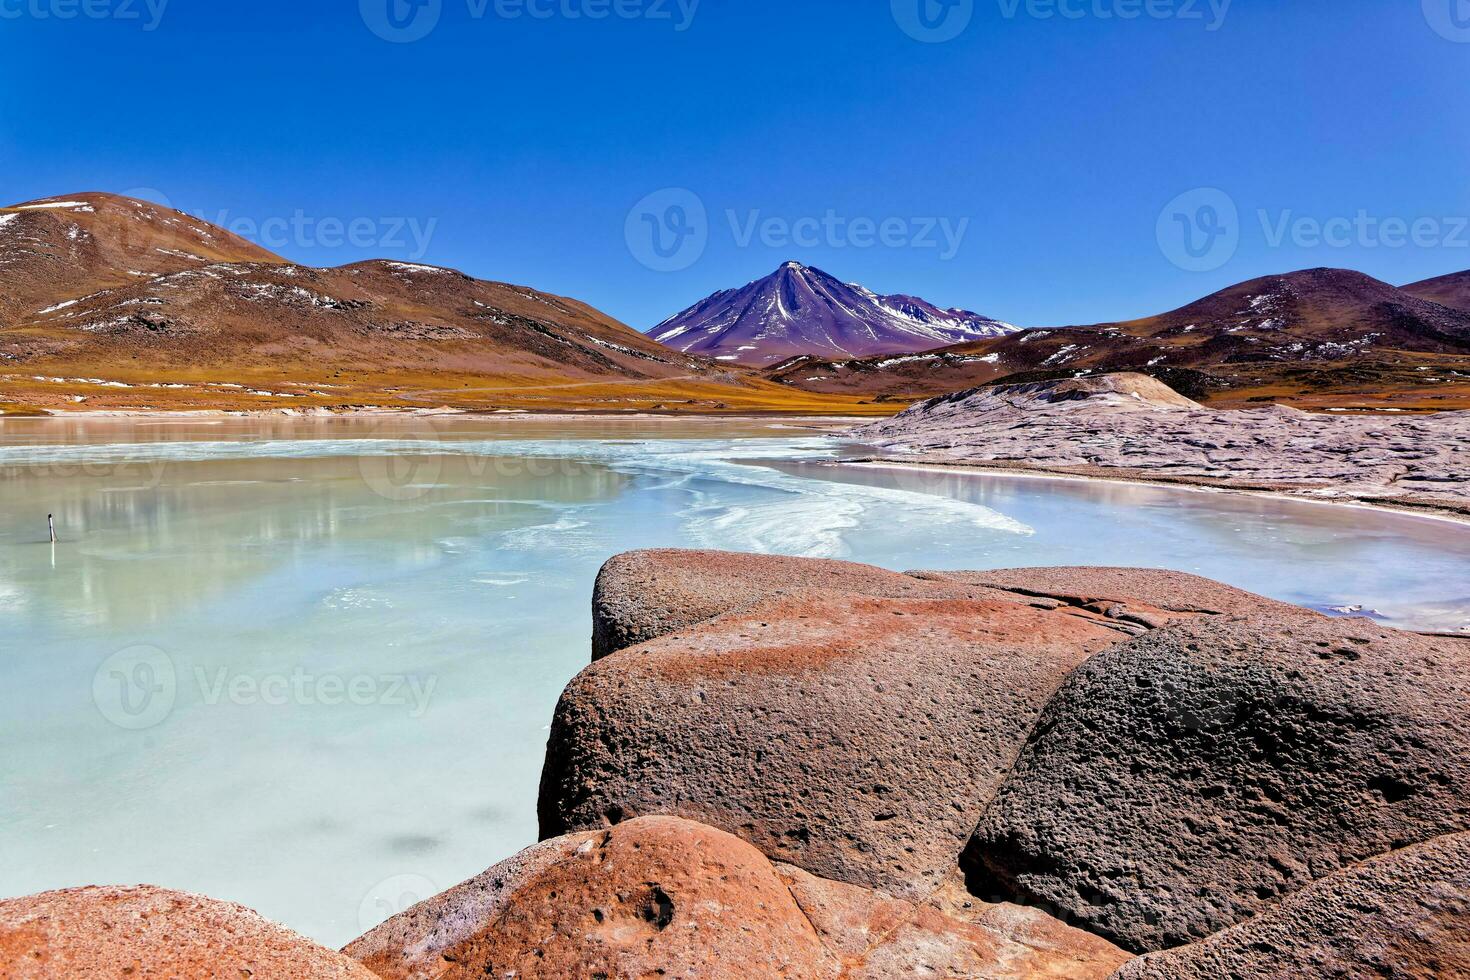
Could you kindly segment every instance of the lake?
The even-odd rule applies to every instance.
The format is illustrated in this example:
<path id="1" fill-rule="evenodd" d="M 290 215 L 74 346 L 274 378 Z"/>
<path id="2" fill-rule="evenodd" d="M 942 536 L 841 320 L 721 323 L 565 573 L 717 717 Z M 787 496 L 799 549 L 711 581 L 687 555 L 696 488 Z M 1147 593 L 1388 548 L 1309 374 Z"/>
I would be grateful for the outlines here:
<path id="1" fill-rule="evenodd" d="M 800 423 L 512 418 L 365 420 L 4 420 L 0 428 L 0 893 L 9 896 L 76 884 L 146 882 L 241 902 L 320 941 L 339 946 L 411 902 L 453 885 L 534 842 L 536 791 L 550 715 L 563 685 L 589 661 L 590 591 L 600 563 L 619 551 L 647 547 L 714 548 L 844 558 L 899 569 L 1107 563 L 1178 568 L 1315 608 L 1362 606 L 1393 626 L 1457 631 L 1470 625 L 1470 527 L 1362 509 L 1144 486 L 834 465 L 860 449 Z M 47 514 L 55 515 L 58 543 L 48 541 Z"/>

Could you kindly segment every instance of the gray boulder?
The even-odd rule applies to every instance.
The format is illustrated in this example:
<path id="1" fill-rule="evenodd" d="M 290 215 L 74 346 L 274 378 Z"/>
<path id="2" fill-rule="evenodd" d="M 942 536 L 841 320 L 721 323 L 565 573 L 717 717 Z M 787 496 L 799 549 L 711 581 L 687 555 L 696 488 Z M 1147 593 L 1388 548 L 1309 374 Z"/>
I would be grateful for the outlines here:
<path id="1" fill-rule="evenodd" d="M 1116 975 L 1117 980 L 1217 980 L 1224 977 L 1259 980 L 1365 977 L 1429 978 L 1470 976 L 1470 834 L 1441 837 L 1364 863 L 1320 881 L 1252 919 L 1195 944 L 1133 960 Z"/>
<path id="2" fill-rule="evenodd" d="M 1470 829 L 1470 667 L 1456 642 L 1390 631 L 1364 620 L 1265 616 L 1184 621 L 1110 649 L 1074 673 L 1050 703 L 1013 771 L 978 827 L 961 861 L 976 895 L 1008 897 L 1038 905 L 1136 952 L 1153 951 L 1191 943 L 1260 913 L 1290 895 L 1357 862 L 1443 834 Z"/>

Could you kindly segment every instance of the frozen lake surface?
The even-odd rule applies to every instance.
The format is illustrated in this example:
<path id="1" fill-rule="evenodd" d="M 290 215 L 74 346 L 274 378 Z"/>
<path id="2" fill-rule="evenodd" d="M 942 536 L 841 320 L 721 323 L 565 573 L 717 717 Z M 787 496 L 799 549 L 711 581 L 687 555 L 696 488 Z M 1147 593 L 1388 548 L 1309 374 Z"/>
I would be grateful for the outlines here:
<path id="1" fill-rule="evenodd" d="M 715 548 L 843 558 L 901 569 L 1107 563 L 1178 568 L 1315 608 L 1363 606 L 1397 627 L 1455 630 L 1470 626 L 1470 527 L 1351 508 L 1127 485 L 832 465 L 855 447 L 796 425 L 686 421 L 515 420 L 500 421 L 58 420 L 0 422 L 0 888 L 7 896 L 85 883 L 152 883 L 238 901 L 319 940 L 338 946 L 410 903 L 477 873 L 534 841 L 536 791 L 548 723 L 560 688 L 589 661 L 590 591 L 600 563 L 619 551 L 648 547 Z M 46 515 L 55 514 L 60 543 L 48 543 Z"/>

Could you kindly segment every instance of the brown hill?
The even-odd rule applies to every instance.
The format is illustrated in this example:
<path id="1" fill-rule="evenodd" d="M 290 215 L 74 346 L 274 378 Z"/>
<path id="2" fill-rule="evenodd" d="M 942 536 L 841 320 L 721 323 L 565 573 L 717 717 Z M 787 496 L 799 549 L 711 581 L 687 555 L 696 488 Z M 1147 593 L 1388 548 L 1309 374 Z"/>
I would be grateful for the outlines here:
<path id="1" fill-rule="evenodd" d="M 247 262 L 280 263 L 285 260 L 231 233 L 184 214 L 148 202 L 101 193 L 91 192 L 29 202 L 0 210 L 0 323 L 8 324 L 42 309 L 108 288 L 126 286 L 151 276 L 202 266 L 214 262 Z"/>
<path id="2" fill-rule="evenodd" d="M 1470 407 L 1470 311 L 1448 308 L 1353 271 L 1316 269 L 1241 283 L 1170 313 L 1135 321 L 1037 330 L 923 354 L 834 362 L 806 358 L 788 361 L 765 372 L 774 380 L 813 391 L 870 394 L 886 400 L 913 400 L 995 382 L 1037 380 L 1086 373 L 1142 371 L 1160 378 L 1191 397 L 1217 402 L 1284 401 L 1307 407 L 1396 407 L 1431 410 Z"/>
<path id="3" fill-rule="evenodd" d="M 97 409 L 204 408 L 341 408 L 366 406 L 559 409 L 588 408 L 688 411 L 861 411 L 855 398 L 816 397 L 771 384 L 748 372 L 669 350 L 583 303 L 519 286 L 478 280 L 450 269 L 379 260 L 325 270 L 296 265 L 203 222 L 161 207 L 110 195 L 82 194 L 7 210 L 0 217 L 0 277 L 6 302 L 0 313 L 0 404 Z"/>
<path id="4" fill-rule="evenodd" d="M 1403 291 L 1422 299 L 1455 309 L 1470 311 L 1470 271 L 1463 271 L 1411 284 L 1403 287 Z"/>

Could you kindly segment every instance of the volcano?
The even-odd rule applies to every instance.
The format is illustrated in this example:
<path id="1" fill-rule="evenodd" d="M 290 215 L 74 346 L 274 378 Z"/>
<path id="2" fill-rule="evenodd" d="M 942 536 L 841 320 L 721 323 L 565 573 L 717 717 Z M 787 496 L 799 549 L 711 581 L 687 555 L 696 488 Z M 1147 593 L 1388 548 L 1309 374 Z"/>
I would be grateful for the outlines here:
<path id="1" fill-rule="evenodd" d="M 921 352 L 1015 333 L 1017 327 L 962 309 L 942 309 L 922 299 L 906 295 L 880 295 L 861 286 L 843 282 L 821 270 L 790 261 L 770 275 L 740 288 L 718 292 L 648 331 L 652 339 L 680 351 L 761 368 L 805 354 L 832 359 Z"/>

